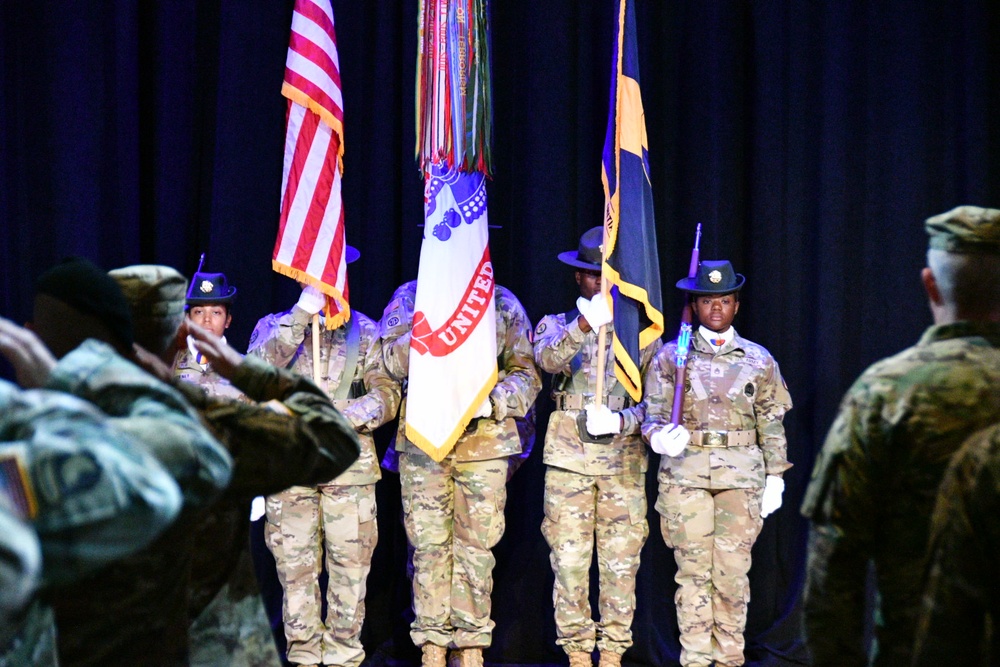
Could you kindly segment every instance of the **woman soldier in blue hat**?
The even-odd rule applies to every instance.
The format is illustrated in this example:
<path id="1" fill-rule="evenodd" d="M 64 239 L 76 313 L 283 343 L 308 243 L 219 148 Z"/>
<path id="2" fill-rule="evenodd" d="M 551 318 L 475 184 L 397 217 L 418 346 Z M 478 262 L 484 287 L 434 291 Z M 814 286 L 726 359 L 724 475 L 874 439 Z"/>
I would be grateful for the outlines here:
<path id="1" fill-rule="evenodd" d="M 763 518 L 780 507 L 784 483 L 780 475 L 792 465 L 786 460 L 786 441 L 782 420 L 792 402 L 775 360 L 765 348 L 740 336 L 731 325 L 740 307 L 739 292 L 745 280 L 727 261 L 703 261 L 694 276 L 680 280 L 676 286 L 687 293 L 700 325 L 690 340 L 680 425 L 671 422 L 676 372 L 677 340 L 663 346 L 645 377 L 647 413 L 641 432 L 660 457 L 656 508 L 661 516 L 661 533 L 667 545 L 673 549 L 678 568 L 676 602 L 683 666 L 742 666 L 752 546 L 762 528 Z"/>

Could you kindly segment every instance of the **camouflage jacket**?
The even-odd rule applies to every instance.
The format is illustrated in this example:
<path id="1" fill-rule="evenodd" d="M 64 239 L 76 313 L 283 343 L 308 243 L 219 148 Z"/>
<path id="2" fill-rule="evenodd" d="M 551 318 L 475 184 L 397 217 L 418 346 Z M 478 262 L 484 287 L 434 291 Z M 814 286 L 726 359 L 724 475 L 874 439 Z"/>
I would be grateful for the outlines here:
<path id="1" fill-rule="evenodd" d="M 913 664 L 917 667 L 936 667 L 950 663 L 980 667 L 1000 663 L 1000 629 L 995 625 L 1000 617 L 1000 574 L 995 563 L 1000 550 L 1000 467 L 1000 423 L 993 427 L 970 438 L 955 455 L 950 464 L 939 490 L 930 528 L 928 579 L 925 587 L 921 617 L 918 623 Z"/>
<path id="2" fill-rule="evenodd" d="M 43 563 L 41 598 L 0 628 L 0 665 L 55 665 L 53 615 L 43 600 L 61 597 L 69 585 L 145 547 L 175 520 L 182 503 L 182 493 L 173 476 L 156 459 L 169 463 L 168 467 L 199 471 L 181 478 L 195 481 L 188 497 L 201 500 L 214 481 L 228 480 L 228 461 L 191 411 L 173 391 L 114 354 L 108 346 L 90 340 L 58 362 L 50 378 L 49 387 L 74 390 L 102 402 L 116 416 L 110 417 L 89 403 L 59 391 L 23 391 L 0 381 L 0 459 L 16 460 L 24 476 L 19 483 L 35 501 L 31 523 L 41 544 Z M 160 430 L 180 436 L 173 449 Z M 4 488 L 12 489 L 8 478 Z"/>
<path id="3" fill-rule="evenodd" d="M 540 374 L 534 362 L 531 341 L 531 324 L 521 304 L 508 289 L 495 285 L 498 380 L 490 395 L 495 410 L 491 417 L 474 420 L 459 439 L 452 453 L 456 461 L 489 460 L 520 454 L 522 447 L 516 418 L 525 418 L 541 387 Z M 408 375 L 410 339 L 416 292 L 416 281 L 411 281 L 398 287 L 384 312 L 380 326 L 386 367 L 391 376 L 402 383 Z M 400 420 L 396 440 L 397 451 L 420 451 L 405 436 L 405 399 L 400 408 Z"/>
<path id="4" fill-rule="evenodd" d="M 209 394 L 213 396 L 229 397 L 244 401 L 249 401 L 245 394 L 231 384 L 230 381 L 218 374 L 209 363 L 204 365 L 199 364 L 187 348 L 177 353 L 173 367 L 175 376 L 180 379 L 200 386 Z"/>
<path id="5" fill-rule="evenodd" d="M 786 457 L 786 440 L 782 419 L 793 404 L 776 362 L 765 348 L 737 335 L 717 352 L 696 332 L 692 336 L 688 359 L 682 422 L 688 431 L 756 431 L 756 444 L 746 446 L 702 447 L 691 443 L 679 457 L 662 456 L 658 476 L 661 483 L 709 489 L 764 487 L 766 475 L 780 475 L 791 466 Z M 657 354 L 645 376 L 646 418 L 642 426 L 643 437 L 648 441 L 652 434 L 670 423 L 674 392 L 676 341 L 671 341 Z"/>
<path id="6" fill-rule="evenodd" d="M 190 616 L 195 619 L 228 581 L 233 599 L 257 594 L 257 585 L 252 576 L 230 578 L 248 544 L 250 502 L 255 495 L 268 495 L 292 486 L 316 484 L 337 476 L 356 460 L 361 447 L 353 428 L 335 408 L 322 391 L 300 375 L 273 366 L 257 358 L 247 357 L 236 370 L 232 384 L 213 372 L 188 374 L 195 384 L 191 386 L 179 372 L 177 386 L 199 410 L 229 449 L 234 459 L 233 479 L 220 500 L 194 521 L 191 529 L 193 549 L 189 609 Z"/>
<path id="7" fill-rule="evenodd" d="M 400 401 L 399 383 L 385 371 L 377 325 L 370 318 L 354 309 L 351 316 L 355 321 L 330 332 L 321 321 L 320 366 L 322 375 L 317 383 L 333 398 L 342 382 L 352 383 L 347 399 L 338 399 L 333 402 L 358 432 L 362 447 L 358 461 L 344 473 L 324 482 L 337 485 L 374 484 L 381 476 L 372 431 L 395 417 Z M 285 313 L 269 315 L 259 321 L 252 335 L 249 355 L 259 357 L 278 367 L 288 368 L 305 377 L 313 377 L 311 316 L 297 306 Z M 359 349 L 355 368 L 345 369 L 347 361 L 347 334 L 349 326 L 359 326 Z"/>
<path id="8" fill-rule="evenodd" d="M 625 398 L 627 407 L 622 410 L 623 428 L 610 444 L 587 443 L 580 439 L 576 422 L 580 409 L 554 410 L 549 418 L 544 448 L 544 464 L 587 475 L 609 475 L 642 473 L 646 471 L 648 460 L 640 429 L 646 413 L 644 402 L 634 406 L 614 373 L 611 328 L 609 324 L 606 340 L 605 375 L 603 392 L 606 397 L 613 394 Z M 535 329 L 534 359 L 542 370 L 556 375 L 553 385 L 553 395 L 559 393 L 593 395 L 596 389 L 598 333 L 596 329 L 584 334 L 576 318 L 567 325 L 565 314 L 545 316 Z M 642 351 L 641 372 L 645 373 L 652 359 L 662 346 L 662 341 L 658 340 Z"/>
<path id="9" fill-rule="evenodd" d="M 339 475 L 352 466 L 358 458 L 361 444 L 353 426 L 333 405 L 325 393 L 305 377 L 248 355 L 237 369 L 232 381 L 233 388 L 244 395 L 244 400 L 212 395 L 199 386 L 177 380 L 174 385 L 198 411 L 211 429 L 232 454 L 234 465 L 231 483 L 222 494 L 224 499 L 249 501 L 255 496 L 272 494 L 294 485 L 313 485 Z"/>
<path id="10" fill-rule="evenodd" d="M 175 479 L 183 492 L 185 507 L 204 507 L 214 500 L 229 483 L 231 476 L 232 460 L 226 450 L 204 427 L 197 413 L 177 390 L 161 382 L 118 355 L 108 345 L 89 339 L 61 360 L 54 369 L 47 388 L 71 393 L 91 402 L 112 418 L 114 423 L 144 445 Z"/>
<path id="11" fill-rule="evenodd" d="M 883 625 L 876 630 L 880 650 L 875 665 L 909 664 L 920 597 L 930 516 L 938 486 L 950 457 L 969 434 L 997 420 L 1000 405 L 1000 325 L 962 322 L 930 327 L 916 345 L 867 369 L 847 392 L 817 460 L 801 510 L 813 523 L 807 571 L 806 616 L 811 648 L 817 665 L 864 664 L 866 568 L 869 562 L 875 562 Z"/>
<path id="12" fill-rule="evenodd" d="M 187 657 L 191 573 L 197 525 L 208 515 L 205 507 L 189 505 L 162 536 L 143 550 L 114 563 L 82 581 L 60 589 L 51 597 L 57 618 L 60 661 L 66 665 L 100 665 L 123 664 L 166 665 L 185 664 Z M 232 383 L 253 399 L 264 403 L 276 398 L 282 402 L 273 409 L 227 398 L 210 397 L 198 386 L 176 380 L 176 388 L 168 388 L 173 395 L 185 396 L 211 430 L 233 456 L 232 479 L 220 502 L 246 502 L 255 495 L 270 493 L 294 483 L 316 479 L 310 475 L 336 475 L 356 460 L 359 445 L 353 432 L 320 391 L 309 382 L 256 360 L 246 359 L 237 371 Z M 247 513 L 240 512 L 239 521 L 246 521 Z"/>

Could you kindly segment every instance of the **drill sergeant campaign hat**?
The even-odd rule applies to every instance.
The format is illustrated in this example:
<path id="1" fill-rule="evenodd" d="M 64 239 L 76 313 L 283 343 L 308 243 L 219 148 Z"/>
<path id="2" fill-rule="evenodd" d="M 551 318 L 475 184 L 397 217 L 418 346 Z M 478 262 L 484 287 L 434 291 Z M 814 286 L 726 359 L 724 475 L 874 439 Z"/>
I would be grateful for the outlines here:
<path id="1" fill-rule="evenodd" d="M 929 248 L 959 254 L 1000 254 L 1000 210 L 996 209 L 964 205 L 927 219 L 925 225 L 929 238 Z"/>
<path id="2" fill-rule="evenodd" d="M 171 345 L 183 320 L 188 280 L 174 268 L 160 265 L 133 265 L 112 270 L 108 273 L 118 284 L 130 305 L 136 342 L 152 352 L 159 354 Z"/>
<path id="3" fill-rule="evenodd" d="M 596 226 L 586 231 L 580 238 L 577 251 L 564 251 L 557 256 L 559 260 L 578 269 L 590 271 L 601 271 L 603 234 L 603 226 Z"/>
<path id="4" fill-rule="evenodd" d="M 680 280 L 675 285 L 680 289 L 691 294 L 702 295 L 726 294 L 738 291 L 743 285 L 746 279 L 742 274 L 735 273 L 730 262 L 725 260 L 717 261 L 706 260 L 699 263 L 695 278 L 687 277 Z"/>
<path id="5" fill-rule="evenodd" d="M 219 273 L 196 272 L 191 282 L 186 301 L 189 306 L 194 306 L 210 304 L 231 304 L 236 295 L 237 289 L 229 285 L 225 274 Z"/>

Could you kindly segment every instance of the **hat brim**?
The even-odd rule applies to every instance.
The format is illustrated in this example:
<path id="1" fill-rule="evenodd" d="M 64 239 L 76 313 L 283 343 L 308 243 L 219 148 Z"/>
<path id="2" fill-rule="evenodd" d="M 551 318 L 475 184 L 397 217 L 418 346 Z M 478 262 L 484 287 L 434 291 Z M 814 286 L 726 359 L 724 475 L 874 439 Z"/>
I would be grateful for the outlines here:
<path id="1" fill-rule="evenodd" d="M 578 251 L 575 250 L 559 253 L 558 258 L 561 262 L 579 269 L 594 271 L 600 271 L 602 267 L 598 264 L 595 264 L 583 261 L 578 258 Z"/>
<path id="2" fill-rule="evenodd" d="M 224 304 L 228 304 L 232 302 L 236 296 L 237 290 L 235 287 L 230 287 L 228 293 L 221 296 L 199 297 L 190 297 L 185 300 L 188 305 L 199 305 L 219 303 Z"/>
<path id="3" fill-rule="evenodd" d="M 712 290 L 699 289 L 697 286 L 697 279 L 688 277 L 680 280 L 676 283 L 676 287 L 683 291 L 693 294 L 699 295 L 720 294 L 726 294 L 738 291 L 742 287 L 745 282 L 745 278 L 742 274 L 736 273 L 737 282 L 734 285 Z"/>

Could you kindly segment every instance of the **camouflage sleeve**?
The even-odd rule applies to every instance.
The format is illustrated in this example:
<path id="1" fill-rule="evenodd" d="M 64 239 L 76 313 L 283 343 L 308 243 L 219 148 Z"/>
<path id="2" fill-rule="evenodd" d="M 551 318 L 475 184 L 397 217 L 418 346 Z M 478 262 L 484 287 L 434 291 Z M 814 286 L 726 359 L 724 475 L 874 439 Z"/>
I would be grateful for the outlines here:
<path id="1" fill-rule="evenodd" d="M 37 533 L 43 556 L 43 579 L 46 584 L 66 583 L 146 546 L 173 522 L 181 508 L 182 494 L 172 476 L 148 452 L 144 442 L 115 427 L 123 421 L 110 418 L 92 405 L 65 393 L 41 390 L 19 391 L 4 383 L 0 391 L 0 458 L 18 463 L 13 468 L 24 472 L 17 482 L 35 504 L 26 517 Z M 3 487 L 10 488 L 12 466 L 0 465 L 0 477 L 5 477 Z"/>
<path id="2" fill-rule="evenodd" d="M 248 355 L 237 369 L 231 381 L 233 385 L 245 393 L 249 398 L 259 403 L 265 403 L 272 400 L 281 401 L 294 394 L 302 392 L 310 393 L 323 398 L 326 394 L 309 379 L 283 367 L 277 367 L 259 358 Z"/>
<path id="3" fill-rule="evenodd" d="M 1000 528 L 996 519 L 1000 510 L 1000 425 L 972 437 L 954 457 L 939 489 L 931 524 L 928 575 L 914 649 L 913 666 L 927 667 L 951 664 L 973 665 L 992 664 L 1000 657 L 1000 639 L 993 628 L 993 647 L 984 647 L 984 638 L 989 635 L 987 618 L 1000 619 L 1000 602 L 996 594 L 1000 587 L 1000 576 L 994 562 L 1000 550 Z"/>
<path id="4" fill-rule="evenodd" d="M 524 417 L 534 402 L 541 388 L 541 376 L 534 361 L 531 340 L 532 331 L 530 322 L 521 304 L 512 294 L 506 293 L 500 304 L 502 315 L 505 321 L 505 337 L 502 351 L 499 356 L 500 366 L 500 378 L 490 394 L 490 398 L 494 406 L 493 418 L 500 422 L 508 417 Z"/>
<path id="5" fill-rule="evenodd" d="M 74 394 L 94 404 L 112 418 L 113 425 L 143 445 L 171 474 L 183 492 L 185 506 L 195 507 L 208 505 L 228 485 L 231 475 L 232 461 L 225 449 L 208 431 L 193 408 L 175 388 L 161 382 L 113 352 L 110 347 L 93 340 L 89 340 L 61 360 L 53 370 L 47 388 Z"/>
<path id="6" fill-rule="evenodd" d="M 400 383 L 391 376 L 386 369 L 381 340 L 377 326 L 370 319 L 358 319 L 362 329 L 361 338 L 365 348 L 364 357 L 362 361 L 362 371 L 366 393 L 362 396 L 351 400 L 349 405 L 344 410 L 345 417 L 357 428 L 370 432 L 394 418 L 398 410 L 400 401 Z"/>
<path id="7" fill-rule="evenodd" d="M 763 453 L 766 474 L 779 476 L 793 465 L 786 458 L 787 444 L 783 422 L 784 415 L 792 406 L 791 398 L 777 363 L 772 357 L 768 356 L 766 371 L 755 398 L 754 410 L 756 421 L 757 439 Z"/>
<path id="8" fill-rule="evenodd" d="M 384 311 L 380 324 L 380 336 L 385 369 L 392 379 L 400 383 L 408 376 L 410 337 L 414 307 L 415 283 L 411 282 L 398 288 Z"/>
<path id="9" fill-rule="evenodd" d="M 644 439 L 648 442 L 651 435 L 670 423 L 674 389 L 675 368 L 672 355 L 672 346 L 663 346 L 655 355 L 644 376 L 644 392 L 643 403 L 645 411 L 645 416 L 641 426 L 641 432 Z"/>
<path id="10" fill-rule="evenodd" d="M 566 325 L 563 315 L 549 315 L 544 317 L 535 329 L 533 352 L 535 361 L 540 368 L 548 373 L 556 374 L 567 370 L 572 359 L 579 352 L 585 337 L 576 319 Z"/>
<path id="11" fill-rule="evenodd" d="M 646 407 L 645 400 L 621 411 L 623 420 L 622 435 L 637 435 L 641 434 L 641 428 L 646 416 Z M 645 376 L 649 369 L 656 355 L 662 347 L 662 340 L 658 339 L 642 350 L 641 364 L 640 372 Z"/>
<path id="12" fill-rule="evenodd" d="M 294 485 L 310 486 L 333 479 L 349 467 L 359 456 L 361 446 L 353 427 L 320 390 L 303 378 L 302 390 L 261 405 L 244 403 L 228 397 L 208 395 L 198 387 L 189 383 L 178 383 L 183 391 L 200 410 L 214 433 L 227 447 L 234 461 L 232 479 L 223 496 L 226 500 L 248 500 L 258 495 L 270 495 Z"/>
<path id="13" fill-rule="evenodd" d="M 271 314 L 259 320 L 252 334 L 248 355 L 256 356 L 279 368 L 286 368 L 294 359 L 305 337 L 307 330 L 311 323 L 311 316 L 295 305 L 291 310 L 278 314 Z"/>
<path id="14" fill-rule="evenodd" d="M 30 600 L 38 584 L 41 566 L 41 553 L 37 535 L 32 528 L 5 510 L 0 508 L 0 623 L 6 625 Z"/>
<path id="15" fill-rule="evenodd" d="M 877 423 L 881 401 L 864 387 L 863 379 L 858 381 L 845 398 L 815 464 L 801 512 L 812 521 L 807 563 L 807 577 L 805 595 L 805 615 L 809 644 L 816 665 L 867 664 L 863 649 L 867 569 L 874 535 L 876 498 L 870 474 L 872 467 L 866 451 L 881 434 Z"/>

